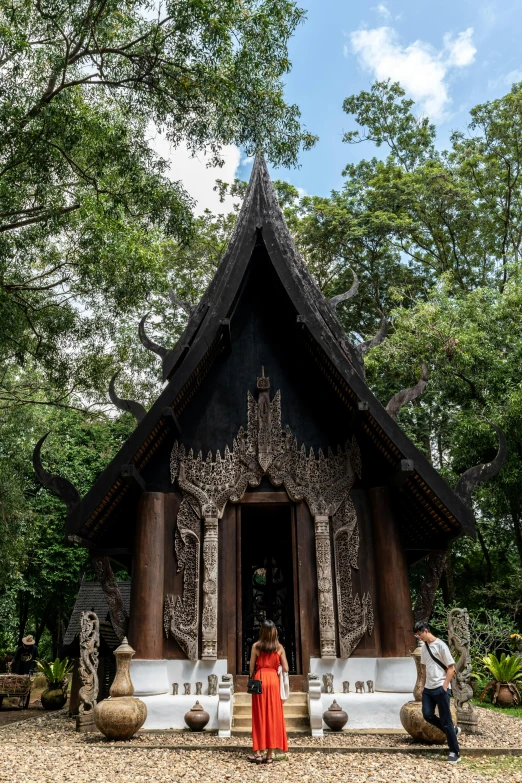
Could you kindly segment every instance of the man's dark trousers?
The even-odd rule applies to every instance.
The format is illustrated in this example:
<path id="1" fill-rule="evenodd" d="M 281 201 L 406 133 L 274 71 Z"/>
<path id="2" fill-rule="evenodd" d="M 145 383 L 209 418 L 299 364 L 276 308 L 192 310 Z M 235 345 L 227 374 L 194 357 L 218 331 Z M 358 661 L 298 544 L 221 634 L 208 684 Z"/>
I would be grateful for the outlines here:
<path id="1" fill-rule="evenodd" d="M 424 688 L 422 696 L 422 713 L 425 720 L 439 729 L 445 734 L 450 752 L 460 754 L 459 746 L 450 710 L 450 693 L 441 686 L 433 689 Z M 438 706 L 439 716 L 435 715 L 435 706 Z"/>

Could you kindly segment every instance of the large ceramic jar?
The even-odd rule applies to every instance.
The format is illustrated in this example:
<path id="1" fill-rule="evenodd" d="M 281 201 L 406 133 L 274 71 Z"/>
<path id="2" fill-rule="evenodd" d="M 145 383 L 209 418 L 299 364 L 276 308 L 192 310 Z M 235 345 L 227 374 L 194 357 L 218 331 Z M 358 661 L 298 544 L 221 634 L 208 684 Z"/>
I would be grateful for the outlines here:
<path id="1" fill-rule="evenodd" d="M 335 732 L 341 731 L 348 721 L 348 715 L 338 704 L 335 699 L 330 706 L 323 714 L 323 720 L 330 729 Z"/>
<path id="2" fill-rule="evenodd" d="M 94 713 L 94 720 L 98 729 L 109 739 L 120 740 L 128 740 L 141 728 L 147 717 L 147 707 L 140 699 L 133 697 L 134 690 L 130 676 L 130 663 L 135 652 L 124 637 L 122 644 L 114 652 L 116 659 L 117 670 L 115 678 L 110 690 L 110 698 L 102 701 L 96 705 Z"/>
<path id="3" fill-rule="evenodd" d="M 209 713 L 204 710 L 199 701 L 196 701 L 195 705 L 185 714 L 184 719 L 190 730 L 195 731 L 202 731 L 208 723 L 210 718 Z"/>

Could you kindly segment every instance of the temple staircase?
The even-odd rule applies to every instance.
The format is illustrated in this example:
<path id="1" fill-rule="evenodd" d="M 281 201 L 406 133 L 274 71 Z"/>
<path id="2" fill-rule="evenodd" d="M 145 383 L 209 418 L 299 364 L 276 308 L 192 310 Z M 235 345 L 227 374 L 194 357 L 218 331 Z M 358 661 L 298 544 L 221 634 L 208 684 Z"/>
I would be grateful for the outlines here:
<path id="1" fill-rule="evenodd" d="M 288 699 L 284 704 L 284 711 L 287 734 L 291 736 L 298 734 L 310 734 L 310 723 L 307 698 L 307 694 L 303 692 L 291 692 Z M 234 693 L 234 697 L 232 724 L 232 734 L 236 736 L 251 734 L 252 729 L 251 706 L 252 695 L 247 693 Z"/>

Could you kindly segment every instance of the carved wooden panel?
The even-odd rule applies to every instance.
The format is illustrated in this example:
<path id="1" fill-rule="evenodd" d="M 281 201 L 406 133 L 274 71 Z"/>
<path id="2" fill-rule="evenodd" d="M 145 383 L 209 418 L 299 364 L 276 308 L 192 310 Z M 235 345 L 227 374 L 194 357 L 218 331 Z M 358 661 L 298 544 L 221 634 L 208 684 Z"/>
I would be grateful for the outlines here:
<path id="1" fill-rule="evenodd" d="M 240 428 L 231 450 L 226 445 L 223 455 L 218 451 L 214 460 L 211 452 L 204 460 L 201 452 L 195 456 L 191 450 L 187 453 L 183 444 L 175 443 L 171 455 L 171 480 L 176 481 L 194 510 L 205 523 L 205 535 L 203 549 L 203 615 L 202 620 L 203 658 L 211 659 L 217 656 L 217 618 L 218 550 L 217 525 L 228 501 L 239 502 L 249 486 L 257 487 L 265 474 L 275 486 L 283 485 L 293 502 L 306 501 L 315 520 L 321 650 L 322 657 L 335 657 L 336 636 L 329 528 L 329 517 L 337 519 L 337 544 L 336 566 L 339 615 L 343 617 L 340 641 L 342 654 L 347 658 L 367 630 L 373 627 L 373 612 L 370 594 L 352 597 L 350 568 L 357 568 L 358 536 L 356 517 L 353 525 L 343 523 L 349 508 L 353 508 L 349 496 L 356 474 L 361 475 L 361 457 L 356 439 L 334 452 L 329 448 L 326 456 L 320 449 L 317 455 L 303 445 L 299 447 L 289 428 L 283 430 L 281 422 L 281 397 L 278 391 L 270 401 L 270 380 L 263 373 L 257 380 L 258 400 L 247 391 L 247 429 Z M 171 631 L 181 626 L 178 619 L 185 606 L 193 605 L 194 597 L 184 592 L 182 600 L 167 597 L 166 618 L 172 618 Z M 187 582 L 187 589 L 192 589 L 192 583 Z M 348 560 L 343 556 L 346 549 Z"/>

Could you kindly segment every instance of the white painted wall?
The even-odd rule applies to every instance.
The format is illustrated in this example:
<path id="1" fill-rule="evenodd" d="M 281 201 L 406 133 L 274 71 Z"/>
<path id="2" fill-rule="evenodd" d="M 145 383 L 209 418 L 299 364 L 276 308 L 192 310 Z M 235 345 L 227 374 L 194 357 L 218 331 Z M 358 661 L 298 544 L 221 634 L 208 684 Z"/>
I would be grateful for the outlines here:
<path id="1" fill-rule="evenodd" d="M 321 681 L 324 674 L 333 672 L 334 678 L 334 693 L 341 693 L 343 689 L 343 681 L 348 681 L 350 685 L 350 692 L 355 692 L 355 682 L 362 680 L 366 685 L 366 680 L 373 680 L 375 691 L 398 693 L 412 693 L 416 680 L 416 669 L 413 659 L 409 657 L 391 658 L 359 658 L 354 657 L 347 659 L 324 660 L 320 658 L 310 658 L 310 672 L 318 675 Z"/>

